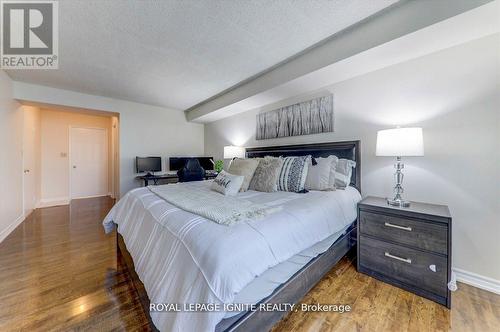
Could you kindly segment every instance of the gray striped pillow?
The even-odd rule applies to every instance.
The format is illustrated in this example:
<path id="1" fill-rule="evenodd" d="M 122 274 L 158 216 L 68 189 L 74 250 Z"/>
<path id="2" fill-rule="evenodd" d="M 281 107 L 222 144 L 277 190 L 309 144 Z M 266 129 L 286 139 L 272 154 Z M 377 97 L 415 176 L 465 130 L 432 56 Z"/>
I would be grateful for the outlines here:
<path id="1" fill-rule="evenodd" d="M 299 192 L 304 191 L 308 168 L 310 162 L 311 156 L 309 155 L 307 156 L 291 157 L 287 157 L 283 158 L 283 165 L 281 168 L 280 174 L 278 179 L 277 188 L 278 191 Z"/>

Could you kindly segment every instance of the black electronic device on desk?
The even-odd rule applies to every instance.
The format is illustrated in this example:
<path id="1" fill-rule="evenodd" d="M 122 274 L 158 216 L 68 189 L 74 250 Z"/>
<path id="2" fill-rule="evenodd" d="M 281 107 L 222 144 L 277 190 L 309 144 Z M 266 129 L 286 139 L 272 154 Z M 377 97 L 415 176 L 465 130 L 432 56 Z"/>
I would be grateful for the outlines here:
<path id="1" fill-rule="evenodd" d="M 146 177 L 150 177 L 154 176 L 154 172 L 161 172 L 162 170 L 162 161 L 161 157 L 136 157 L 136 171 L 137 173 L 141 173 L 146 172 Z"/>
<path id="2" fill-rule="evenodd" d="M 200 165 L 205 171 L 214 170 L 214 158 L 212 157 L 170 157 L 169 160 L 169 167 L 170 171 L 177 171 L 183 168 L 188 160 L 193 158 L 198 159 Z"/>
<path id="3" fill-rule="evenodd" d="M 136 169 L 137 173 L 148 172 L 144 175 L 139 175 L 135 178 L 144 182 L 144 186 L 148 186 L 151 183 L 155 185 L 162 183 L 175 183 L 179 181 L 177 171 L 183 168 L 187 160 L 192 158 L 186 157 L 171 157 L 169 164 L 170 171 L 164 172 L 160 174 L 154 174 L 154 172 L 162 172 L 161 161 L 161 157 L 136 157 Z M 206 180 L 215 178 L 218 174 L 214 169 L 213 157 L 194 157 L 199 160 L 201 165 L 205 170 L 205 178 Z"/>

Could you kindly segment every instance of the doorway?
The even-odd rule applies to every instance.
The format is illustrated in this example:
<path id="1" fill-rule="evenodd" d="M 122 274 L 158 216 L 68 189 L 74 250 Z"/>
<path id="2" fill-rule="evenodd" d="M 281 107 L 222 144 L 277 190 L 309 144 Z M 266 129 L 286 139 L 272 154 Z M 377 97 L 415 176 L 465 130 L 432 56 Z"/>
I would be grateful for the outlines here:
<path id="1" fill-rule="evenodd" d="M 26 215 L 36 208 L 42 208 L 69 204 L 71 199 L 111 195 L 112 198 L 119 198 L 119 117 L 117 113 L 57 107 L 44 107 L 32 105 L 23 105 L 24 113 L 23 148 L 23 208 Z"/>
<path id="2" fill-rule="evenodd" d="M 70 155 L 70 199 L 86 198 L 91 197 L 104 196 L 108 195 L 108 156 L 108 131 L 104 128 L 94 128 L 70 127 L 70 145 L 69 149 Z"/>

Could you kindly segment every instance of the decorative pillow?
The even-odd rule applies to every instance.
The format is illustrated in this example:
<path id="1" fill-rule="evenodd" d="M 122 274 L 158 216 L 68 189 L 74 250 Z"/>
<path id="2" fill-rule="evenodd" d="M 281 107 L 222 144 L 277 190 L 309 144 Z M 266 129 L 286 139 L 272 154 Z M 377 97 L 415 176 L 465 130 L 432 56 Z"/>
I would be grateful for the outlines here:
<path id="1" fill-rule="evenodd" d="M 292 157 L 287 157 L 283 158 L 283 163 L 278 180 L 277 187 L 278 191 L 299 192 L 304 191 L 305 187 L 306 178 L 307 176 L 309 163 L 311 163 L 311 156 L 310 155 L 306 156 Z"/>
<path id="2" fill-rule="evenodd" d="M 277 191 L 277 183 L 283 163 L 283 158 L 266 157 L 259 160 L 259 163 L 250 182 L 249 189 L 252 190 L 266 192 L 272 192 Z"/>
<path id="3" fill-rule="evenodd" d="M 335 164 L 333 167 L 333 171 L 335 170 L 336 162 L 339 159 L 335 156 L 332 155 L 324 159 L 324 157 L 314 158 L 316 162 L 313 166 L 312 159 L 309 163 L 305 185 L 305 189 L 310 190 L 318 190 L 322 191 L 327 190 L 335 190 L 334 181 L 334 172 L 333 175 L 332 180 L 330 180 L 332 169 L 332 164 L 335 160 Z"/>
<path id="4" fill-rule="evenodd" d="M 211 189 L 222 194 L 232 196 L 236 195 L 240 189 L 244 180 L 244 176 L 240 176 L 231 174 L 222 170 L 213 181 L 211 185 Z"/>
<path id="5" fill-rule="evenodd" d="M 329 186 L 329 187 L 334 188 L 331 190 L 335 190 L 336 188 L 335 184 L 335 180 L 336 168 L 339 161 L 339 159 L 337 156 L 333 155 L 332 154 L 333 159 L 330 171 Z"/>
<path id="6" fill-rule="evenodd" d="M 356 166 L 356 164 L 354 161 L 346 159 L 339 159 L 339 160 L 336 166 L 335 173 L 335 187 L 338 189 L 345 189 L 350 184 L 351 180 L 352 172 L 352 168 Z"/>
<path id="7" fill-rule="evenodd" d="M 258 165 L 259 165 L 259 160 L 253 159 L 243 159 L 237 158 L 232 161 L 228 171 L 231 174 L 244 176 L 244 180 L 240 190 L 243 192 L 248 190 L 250 182 Z"/>

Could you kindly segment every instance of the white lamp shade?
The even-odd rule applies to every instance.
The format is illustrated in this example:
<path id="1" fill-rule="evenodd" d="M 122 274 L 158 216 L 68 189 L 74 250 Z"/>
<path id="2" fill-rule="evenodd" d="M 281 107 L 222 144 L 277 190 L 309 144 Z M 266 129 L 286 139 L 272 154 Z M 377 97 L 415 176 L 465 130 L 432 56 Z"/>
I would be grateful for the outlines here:
<path id="1" fill-rule="evenodd" d="M 224 159 L 243 158 L 245 158 L 245 149 L 244 147 L 230 146 L 225 146 L 224 149 Z"/>
<path id="2" fill-rule="evenodd" d="M 376 155 L 379 156 L 424 156 L 424 150 L 422 128 L 398 128 L 396 129 L 391 129 L 378 131 L 377 135 L 376 150 Z"/>

